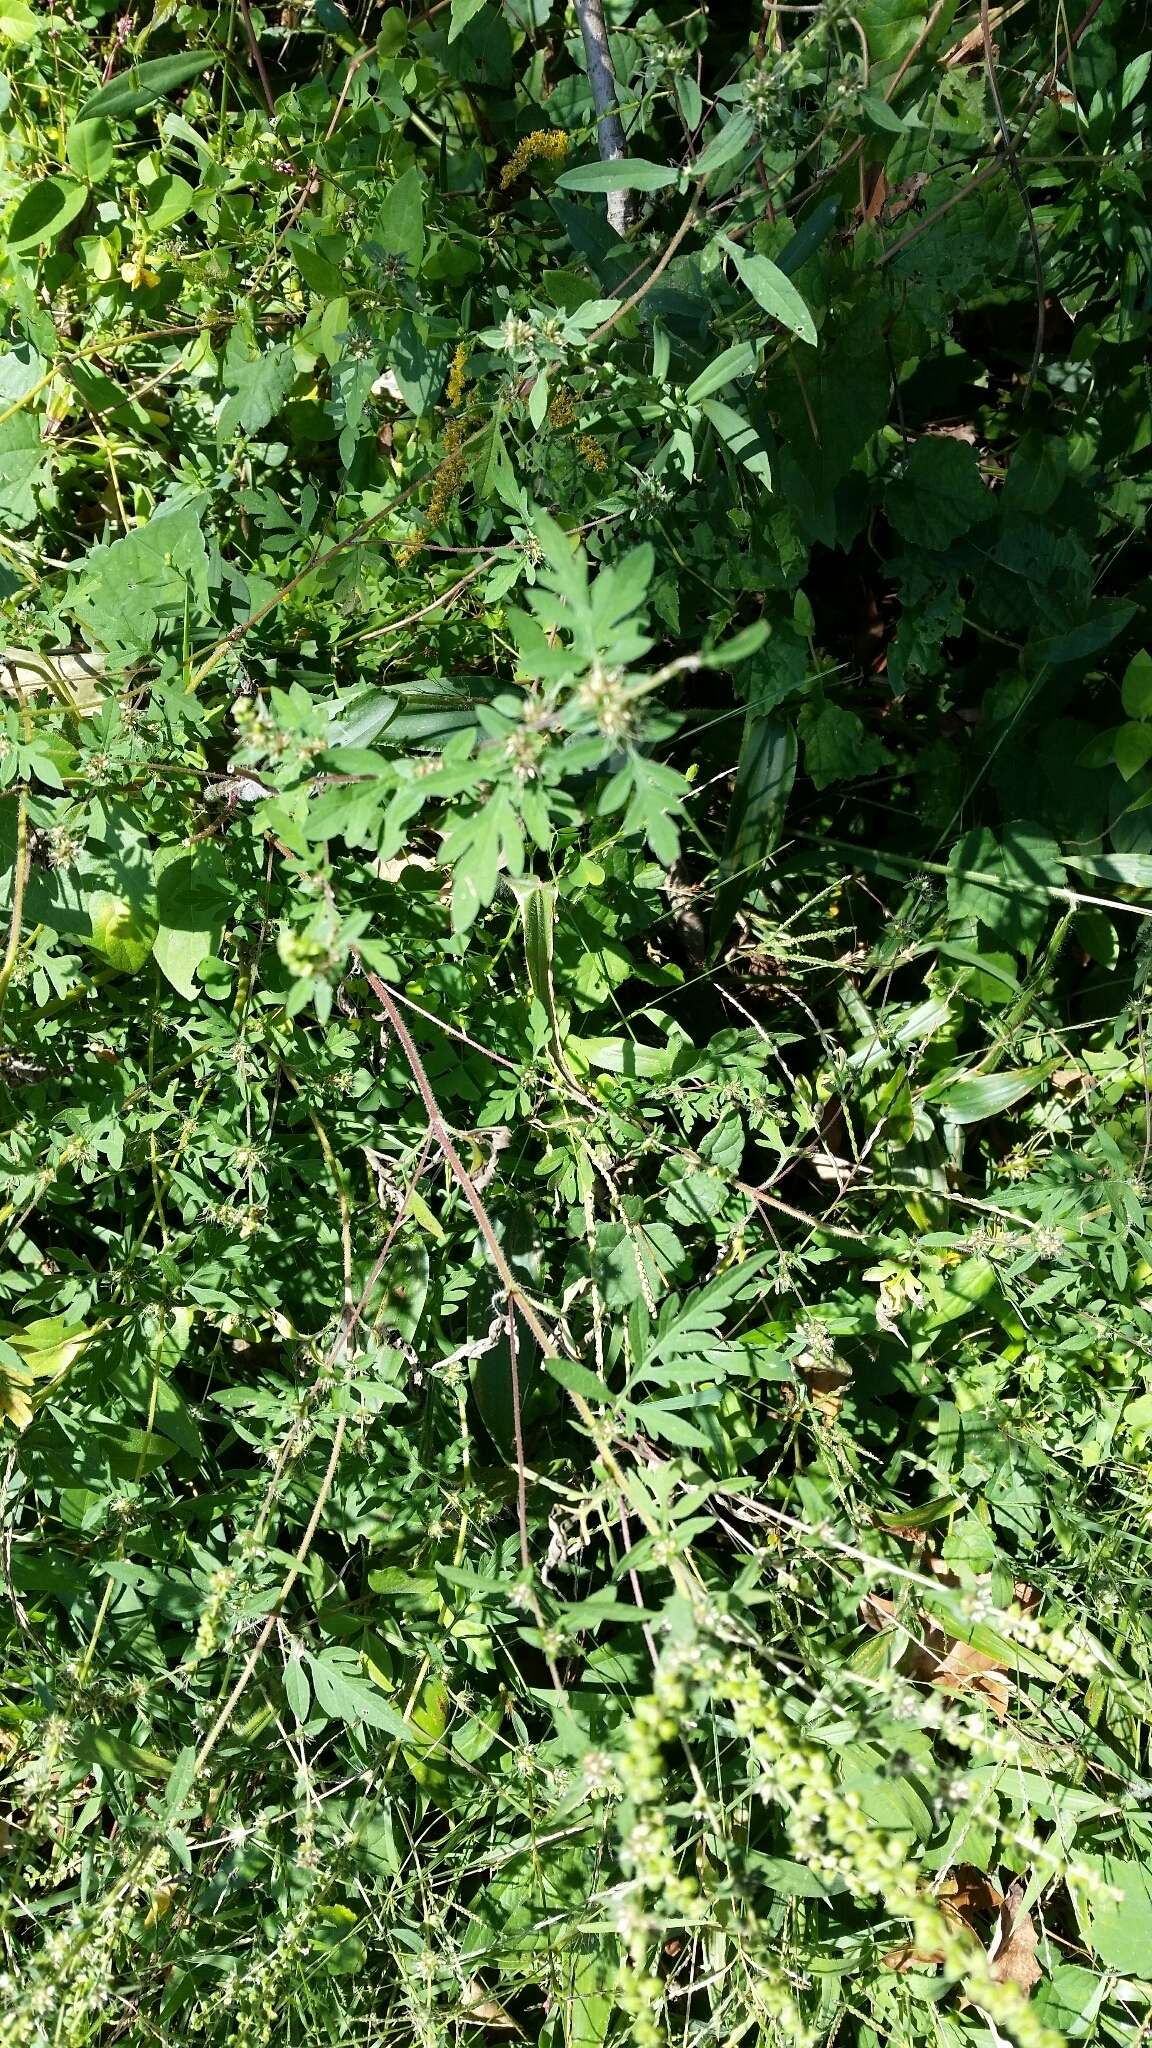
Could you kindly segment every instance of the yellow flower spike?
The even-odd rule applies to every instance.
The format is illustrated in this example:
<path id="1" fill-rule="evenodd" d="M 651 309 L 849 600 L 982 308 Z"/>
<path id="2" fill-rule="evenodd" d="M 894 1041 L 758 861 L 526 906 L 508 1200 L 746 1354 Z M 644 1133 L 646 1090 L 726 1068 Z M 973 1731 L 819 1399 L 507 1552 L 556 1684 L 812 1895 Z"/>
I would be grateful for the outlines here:
<path id="1" fill-rule="evenodd" d="M 449 372 L 446 388 L 446 397 L 448 405 L 454 409 L 460 406 L 468 379 L 466 369 L 466 365 L 470 351 L 470 343 L 466 340 L 462 340 L 455 350 Z"/>
<path id="2" fill-rule="evenodd" d="M 501 190 L 508 191 L 535 161 L 557 161 L 566 158 L 570 146 L 568 133 L 559 129 L 536 130 L 521 139 L 515 151 L 502 170 L 500 180 Z"/>

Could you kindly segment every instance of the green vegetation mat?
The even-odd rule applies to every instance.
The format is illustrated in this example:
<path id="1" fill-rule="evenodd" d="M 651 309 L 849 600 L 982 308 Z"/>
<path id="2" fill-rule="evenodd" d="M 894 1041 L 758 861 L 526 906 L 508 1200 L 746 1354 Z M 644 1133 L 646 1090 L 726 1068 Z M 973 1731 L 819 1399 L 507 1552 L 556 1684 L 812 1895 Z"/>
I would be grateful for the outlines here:
<path id="1" fill-rule="evenodd" d="M 439 0 L 432 7 L 0 1 L 0 1771 L 1 2048 L 498 2048 L 1022 2048 L 1147 2043 L 1152 2025 L 1152 1078 L 1152 694 L 1145 511 L 1152 491 L 1150 21 L 1144 0 L 606 6 L 624 157 L 598 101 L 594 0 Z"/>

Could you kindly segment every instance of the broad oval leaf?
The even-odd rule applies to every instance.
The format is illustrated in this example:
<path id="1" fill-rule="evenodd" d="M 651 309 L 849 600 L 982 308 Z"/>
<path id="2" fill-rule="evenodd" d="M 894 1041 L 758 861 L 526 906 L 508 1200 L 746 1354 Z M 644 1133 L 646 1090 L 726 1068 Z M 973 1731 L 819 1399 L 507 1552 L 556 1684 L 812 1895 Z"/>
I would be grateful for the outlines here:
<path id="1" fill-rule="evenodd" d="M 729 163 L 747 147 L 755 132 L 755 122 L 746 110 L 739 110 L 709 141 L 695 163 L 694 170 L 697 177 L 706 177 Z"/>
<path id="2" fill-rule="evenodd" d="M 1102 884 L 1144 890 L 1152 890 L 1152 854 L 1126 853 L 1095 855 L 1070 854 L 1066 855 L 1067 863 Z"/>
<path id="3" fill-rule="evenodd" d="M 1119 728 L 1115 736 L 1113 756 L 1117 768 L 1125 781 L 1130 781 L 1147 763 L 1152 756 L 1152 724 L 1141 722 L 1130 722 Z"/>
<path id="4" fill-rule="evenodd" d="M 616 1037 L 573 1038 L 568 1041 L 568 1050 L 588 1065 L 605 1072 L 637 1077 L 652 1078 L 665 1075 L 670 1071 L 675 1054 L 675 1047 L 653 1047 L 635 1040 Z"/>
<path id="5" fill-rule="evenodd" d="M 84 208 L 88 198 L 88 186 L 71 180 L 48 178 L 30 188 L 18 206 L 9 227 L 7 242 L 10 251 L 20 253 L 55 241 Z"/>
<path id="6" fill-rule="evenodd" d="M 1074 1892 L 1081 1928 L 1095 1953 L 1109 1968 L 1146 1977 L 1152 1948 L 1152 1876 L 1146 1864 L 1109 1854 L 1080 1859 L 1096 1881 L 1090 1886 L 1081 1879 Z"/>
<path id="7" fill-rule="evenodd" d="M 1145 719 L 1152 716 L 1152 654 L 1143 649 L 1133 656 L 1124 674 L 1121 691 L 1123 707 L 1131 719 Z"/>
<path id="8" fill-rule="evenodd" d="M 114 154 L 111 128 L 106 120 L 99 118 L 75 122 L 69 133 L 66 146 L 66 155 L 71 169 L 89 184 L 98 183 L 107 175 L 112 166 Z"/>
<path id="9" fill-rule="evenodd" d="M 560 1355 L 545 1356 L 543 1361 L 546 1371 L 567 1391 L 579 1396 L 587 1401 L 603 1404 L 614 1400 L 610 1388 L 589 1369 L 578 1362 Z"/>
<path id="10" fill-rule="evenodd" d="M 777 268 L 787 277 L 795 275 L 824 242 L 838 218 L 841 210 L 841 200 L 834 196 L 820 201 L 801 222 L 791 240 L 778 250 L 775 260 Z"/>
<path id="11" fill-rule="evenodd" d="M 311 1704 L 311 1690 L 299 1648 L 295 1648 L 285 1664 L 283 1684 L 286 1698 L 298 1725 L 303 1725 L 307 1720 Z"/>
<path id="12" fill-rule="evenodd" d="M 485 4 L 485 0 L 452 0 L 448 38 L 449 43 L 454 42 L 475 15 L 481 11 Z"/>
<path id="13" fill-rule="evenodd" d="M 137 973 L 144 965 L 152 951 L 158 928 L 156 918 L 145 905 L 108 891 L 97 891 L 88 900 L 92 943 L 113 967 L 127 973 Z"/>
<path id="14" fill-rule="evenodd" d="M 736 913 L 747 894 L 758 885 L 763 864 L 777 844 L 797 770 L 798 748 L 794 728 L 773 717 L 762 715 L 752 707 L 746 716 L 711 922 L 711 943 L 716 948 L 724 939 Z"/>
<path id="15" fill-rule="evenodd" d="M 348 1651 L 330 1650 L 318 1655 L 304 1653 L 317 1707 L 329 1717 L 355 1725 L 361 1722 L 381 1730 L 400 1740 L 418 1742 L 419 1734 L 388 1702 L 378 1688 L 363 1678 L 360 1659 Z"/>
<path id="16" fill-rule="evenodd" d="M 195 199 L 195 190 L 187 180 L 176 174 L 164 173 L 150 187 L 147 219 L 149 230 L 154 233 L 162 232 L 172 225 L 188 211 Z"/>
<path id="17" fill-rule="evenodd" d="M 40 32 L 41 23 L 27 0 L 0 0 L 0 39 L 20 45 L 32 44 Z"/>
<path id="18" fill-rule="evenodd" d="M 767 488 L 771 488 L 772 476 L 769 456 L 755 428 L 745 416 L 733 408 L 717 400 L 705 400 L 701 408 L 721 439 L 748 471 L 759 479 Z"/>
<path id="19" fill-rule="evenodd" d="M 883 132 L 902 134 L 906 131 L 908 121 L 901 117 L 882 95 L 876 92 L 866 92 L 861 95 L 860 110 L 865 124 Z"/>
<path id="20" fill-rule="evenodd" d="M 622 190 L 655 191 L 676 183 L 680 174 L 674 169 L 640 158 L 626 158 L 610 162 L 595 162 L 575 167 L 563 173 L 556 181 L 558 187 L 565 190 L 592 193 L 607 193 Z"/>

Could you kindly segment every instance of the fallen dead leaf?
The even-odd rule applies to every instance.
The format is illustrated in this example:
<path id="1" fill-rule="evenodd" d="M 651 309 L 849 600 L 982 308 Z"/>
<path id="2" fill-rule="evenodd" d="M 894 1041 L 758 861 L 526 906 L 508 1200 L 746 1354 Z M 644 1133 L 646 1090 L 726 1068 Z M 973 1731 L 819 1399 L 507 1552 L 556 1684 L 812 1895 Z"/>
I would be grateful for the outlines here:
<path id="1" fill-rule="evenodd" d="M 147 1927 L 157 1926 L 170 1912 L 177 1895 L 177 1888 L 170 1884 L 160 1884 L 156 1891 L 145 1915 L 143 1924 Z"/>
<path id="2" fill-rule="evenodd" d="M 821 1422 L 829 1426 L 837 1420 L 852 1376 L 851 1369 L 835 1355 L 830 1356 L 822 1351 L 805 1350 L 796 1360 L 796 1371 Z"/>
<path id="3" fill-rule="evenodd" d="M 946 68 L 954 68 L 983 58 L 984 44 L 983 24 L 979 21 L 971 30 L 945 52 L 942 62 Z M 1013 4 L 991 8 L 989 12 L 989 25 L 993 30 L 1000 26 L 1007 17 L 1016 12 L 1023 0 L 1013 0 Z"/>
<path id="4" fill-rule="evenodd" d="M 863 180 L 866 190 L 865 200 L 862 209 L 862 217 L 865 222 L 872 222 L 879 216 L 887 200 L 889 190 L 887 178 L 882 165 L 876 164 L 867 167 L 863 175 Z"/>
<path id="5" fill-rule="evenodd" d="M 45 691 L 61 702 L 89 714 L 98 709 L 103 701 L 104 656 L 99 653 L 61 649 L 43 653 L 32 650 L 10 648 L 0 651 L 0 694 L 14 696 L 25 701 Z"/>
<path id="6" fill-rule="evenodd" d="M 1002 1894 L 989 1875 L 973 1865 L 959 1864 L 950 1871 L 935 1892 L 935 1902 L 946 1916 L 983 1940 L 987 1923 L 997 1917 L 1003 1904 Z M 899 1972 L 936 1968 L 945 1961 L 945 1950 L 924 1951 L 907 1944 L 889 1951 L 882 1959 L 883 1967 Z"/>
<path id="7" fill-rule="evenodd" d="M 910 1637 L 900 1665 L 906 1676 L 947 1693 L 975 1692 L 985 1699 L 998 1718 L 1007 1718 L 1012 1690 L 1010 1682 L 1001 1675 L 1005 1668 L 1003 1661 L 951 1636 L 935 1621 L 922 1614 L 918 1618 L 919 1637 Z M 871 1628 L 881 1631 L 908 1625 L 899 1621 L 893 1601 L 869 1594 L 861 1604 L 862 1616 Z"/>
<path id="8" fill-rule="evenodd" d="M 916 1634 L 912 1635 L 912 1623 L 899 1621 L 894 1602 L 872 1594 L 861 1603 L 862 1618 L 878 1632 L 900 1626 L 909 1633 L 909 1642 L 900 1662 L 904 1675 L 950 1694 L 975 1693 L 984 1698 L 999 1719 L 1007 1718 L 1014 1685 L 1004 1674 L 1008 1668 L 1005 1658 L 981 1651 L 954 1636 L 936 1620 L 921 1611 L 915 1621 Z M 957 1590 L 963 1582 L 951 1565 L 941 1557 L 922 1554 L 917 1563 L 944 1587 Z M 1013 1582 L 1013 1601 L 1022 1614 L 1033 1613 L 1040 1604 L 1039 1593 L 1025 1582 Z"/>
<path id="9" fill-rule="evenodd" d="M 891 1971 L 901 1973 L 938 1968 L 945 1960 L 944 1950 L 922 1951 L 907 1943 L 887 1952 L 880 1958 L 882 1967 Z"/>
<path id="10" fill-rule="evenodd" d="M 958 1864 L 950 1871 L 937 1890 L 937 1901 L 943 1909 L 976 1930 L 980 1920 L 990 1920 L 998 1914 L 1003 1904 L 1003 1896 L 992 1878 L 976 1866 L 969 1864 Z"/>
<path id="11" fill-rule="evenodd" d="M 464 1988 L 461 2006 L 463 2016 L 471 2023 L 507 2030 L 519 2035 L 521 2031 L 517 2023 L 477 1979 L 470 1979 Z"/>
<path id="12" fill-rule="evenodd" d="M 1011 1698 L 1011 1685 L 1002 1675 L 1004 1668 L 1003 1661 L 958 1640 L 950 1640 L 941 1629 L 932 1628 L 931 1633 L 941 1644 L 950 1643 L 944 1655 L 938 1655 L 934 1644 L 926 1647 L 921 1659 L 921 1668 L 916 1674 L 948 1694 L 972 1690 L 984 1697 L 998 1718 L 1007 1718 Z"/>
<path id="13" fill-rule="evenodd" d="M 1022 1879 L 1014 1879 L 1001 1903 L 997 1930 L 993 1945 L 989 1952 L 990 1974 L 994 1982 L 1013 1984 L 1027 1995 L 1044 1975 L 1036 1956 L 1038 1937 L 1032 1915 L 1021 1910 L 1027 1887 Z"/>

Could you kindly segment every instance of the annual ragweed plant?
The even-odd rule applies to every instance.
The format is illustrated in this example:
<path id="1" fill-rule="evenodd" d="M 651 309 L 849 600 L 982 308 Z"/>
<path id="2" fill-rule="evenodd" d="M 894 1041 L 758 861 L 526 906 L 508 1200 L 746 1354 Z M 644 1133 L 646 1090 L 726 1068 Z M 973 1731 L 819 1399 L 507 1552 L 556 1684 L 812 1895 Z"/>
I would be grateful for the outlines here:
<path id="1" fill-rule="evenodd" d="M 539 2048 L 1035 2048 L 1142 2041 L 1152 1994 L 1148 1728 L 1152 1401 L 1148 1080 L 1152 673 L 1147 631 L 1148 23 L 1121 5 L 652 9 L 534 4 L 116 10 L 0 0 L 0 1742 L 2 2048 L 527 2041 Z"/>

